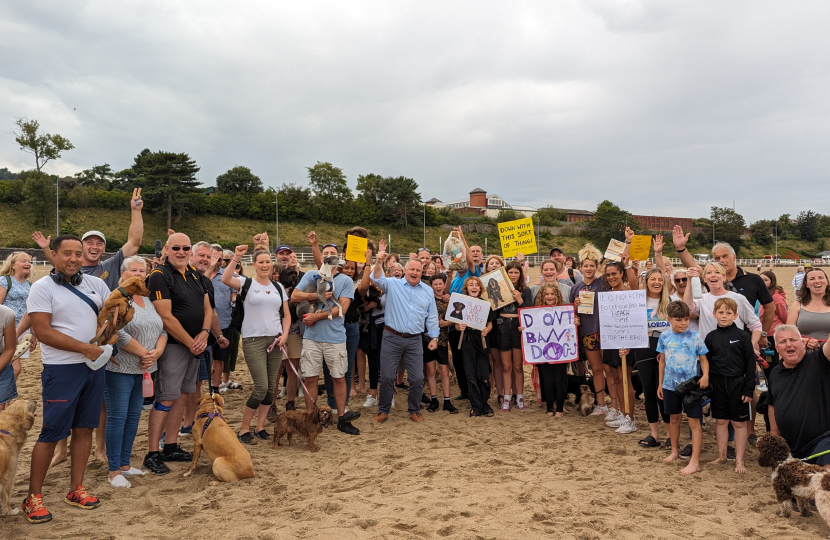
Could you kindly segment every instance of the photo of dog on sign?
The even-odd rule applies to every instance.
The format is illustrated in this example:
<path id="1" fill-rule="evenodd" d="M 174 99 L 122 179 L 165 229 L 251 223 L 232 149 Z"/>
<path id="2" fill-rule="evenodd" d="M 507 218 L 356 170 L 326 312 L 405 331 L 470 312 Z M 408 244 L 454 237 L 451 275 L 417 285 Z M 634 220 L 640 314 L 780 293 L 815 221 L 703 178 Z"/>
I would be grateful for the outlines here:
<path id="1" fill-rule="evenodd" d="M 458 293 L 452 293 L 449 302 L 450 309 L 448 309 L 445 316 L 445 320 L 461 324 L 465 324 L 470 327 L 479 330 L 483 329 L 486 325 L 491 306 L 490 302 Z"/>
<path id="2" fill-rule="evenodd" d="M 516 302 L 512 295 L 513 287 L 511 282 L 504 268 L 503 267 L 484 275 L 480 278 L 484 288 L 481 297 L 490 302 L 492 310 L 497 310 L 504 306 Z"/>

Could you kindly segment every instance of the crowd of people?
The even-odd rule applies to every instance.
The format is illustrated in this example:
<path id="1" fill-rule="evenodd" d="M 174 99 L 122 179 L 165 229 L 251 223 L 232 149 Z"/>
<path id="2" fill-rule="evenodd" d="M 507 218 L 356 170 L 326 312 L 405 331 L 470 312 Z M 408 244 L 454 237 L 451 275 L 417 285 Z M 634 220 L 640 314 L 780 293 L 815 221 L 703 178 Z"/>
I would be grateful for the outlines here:
<path id="1" fill-rule="evenodd" d="M 795 457 L 807 458 L 830 448 L 830 289 L 823 269 L 805 268 L 790 307 L 773 271 L 749 274 L 736 265 L 735 251 L 724 242 L 713 247 L 713 262 L 700 267 L 685 247 L 689 236 L 676 226 L 671 237 L 682 266 L 676 269 L 663 254 L 663 236 L 653 237 L 654 261 L 629 260 L 628 249 L 635 232 L 626 229 L 626 247 L 619 261 L 606 259 L 589 243 L 574 258 L 555 247 L 541 266 L 539 281 L 531 285 L 523 255 L 509 261 L 467 243 L 460 227 L 456 232 L 464 247 L 464 268 L 449 271 L 442 257 L 423 248 L 404 257 L 387 252 L 385 242 L 368 242 L 365 263 L 341 260 L 347 246 L 319 245 L 314 231 L 308 234 L 315 267 L 303 273 L 292 248 L 281 244 L 271 252 L 267 233 L 254 236 L 250 267 L 241 266 L 251 247 L 243 244 L 231 251 L 171 230 L 159 257 L 138 256 L 143 234 L 141 192 L 133 193 L 128 243 L 104 261 L 105 235 L 99 231 L 53 237 L 32 234 L 54 270 L 30 284 L 32 261 L 27 253 L 12 253 L 0 269 L 0 412 L 17 396 L 15 381 L 22 371 L 20 359 L 11 362 L 15 342 L 30 333 L 31 349 L 41 347 L 43 426 L 32 453 L 28 493 L 21 507 L 30 523 L 50 521 L 41 490 L 50 465 L 71 458 L 69 504 L 91 510 L 102 503 L 82 485 L 94 435 L 96 456 L 108 463 L 108 481 L 113 487 L 130 488 L 130 477 L 171 472 L 168 463 L 193 459 L 178 442 L 192 433 L 197 401 L 207 381 L 217 392 L 242 391 L 248 396 L 236 432 L 240 443 L 251 445 L 271 437 L 266 427 L 279 411 L 277 400 L 284 397 L 284 410 L 296 410 L 296 398 L 303 398 L 307 412 L 317 407 L 320 376 L 340 433 L 358 437 L 361 408 L 373 414 L 372 422 L 388 422 L 396 391 L 407 390 L 406 407 L 412 422 L 424 422 L 424 412 L 489 417 L 528 409 L 519 309 L 531 306 L 581 305 L 586 294 L 643 289 L 648 311 L 648 346 L 636 350 L 602 348 L 598 311 L 576 314 L 579 360 L 535 365 L 531 375 L 537 403 L 553 419 L 564 416 L 570 377 L 591 385 L 596 404 L 588 421 L 601 418 L 620 435 L 638 432 L 636 409 L 644 408 L 648 431 L 638 446 L 667 449 L 666 462 L 689 458 L 684 474 L 699 472 L 705 408 L 716 422 L 717 462 L 736 461 L 735 471 L 743 474 L 745 446 L 755 444 L 755 412 L 763 414 L 767 430 L 785 437 Z M 481 330 L 446 320 L 449 296 L 456 292 L 480 299 L 484 291 L 481 276 L 502 268 L 512 285 L 512 302 L 490 312 Z M 110 293 L 134 277 L 145 281 L 149 296 L 133 295 L 134 317 L 122 328 L 105 369 L 98 369 L 108 351 L 92 342 L 99 333 L 98 315 Z M 132 464 L 131 458 L 143 408 L 149 409 L 148 444 L 143 462 Z M 253 385 L 245 390 L 233 377 L 240 347 Z M 690 442 L 680 449 L 681 423 L 686 414 Z M 349 397 L 366 392 L 364 406 L 349 410 Z M 369 238 L 365 228 L 351 227 L 345 236 Z M 812 458 L 813 463 L 830 467 L 830 454 Z M 452 371 L 460 393 L 451 399 Z M 145 393 L 148 377 L 153 383 L 152 398 Z M 705 292 L 695 294 L 697 279 Z"/>

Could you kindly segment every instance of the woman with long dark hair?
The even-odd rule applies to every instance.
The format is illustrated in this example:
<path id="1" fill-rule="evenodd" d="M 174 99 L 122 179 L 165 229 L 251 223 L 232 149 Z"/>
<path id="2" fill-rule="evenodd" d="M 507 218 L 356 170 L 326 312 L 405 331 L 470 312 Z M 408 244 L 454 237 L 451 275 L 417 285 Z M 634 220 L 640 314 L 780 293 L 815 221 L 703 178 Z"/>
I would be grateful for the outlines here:
<path id="1" fill-rule="evenodd" d="M 822 346 L 820 340 L 825 340 L 830 332 L 830 290 L 826 273 L 821 268 L 810 268 L 805 272 L 803 281 L 800 289 L 796 291 L 797 299 L 791 306 L 788 314 L 787 325 L 797 325 L 807 348 L 813 350 Z"/>

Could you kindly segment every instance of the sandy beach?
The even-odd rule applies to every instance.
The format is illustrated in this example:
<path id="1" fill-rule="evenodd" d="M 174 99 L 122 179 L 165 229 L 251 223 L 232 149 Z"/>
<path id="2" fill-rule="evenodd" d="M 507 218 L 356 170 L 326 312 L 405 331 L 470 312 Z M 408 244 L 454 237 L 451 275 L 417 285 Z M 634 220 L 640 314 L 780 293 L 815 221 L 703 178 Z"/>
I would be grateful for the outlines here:
<path id="1" fill-rule="evenodd" d="M 750 538 L 787 539 L 824 538 L 830 531 L 820 516 L 779 518 L 767 469 L 758 467 L 756 449 L 748 448 L 746 475 L 733 473 L 734 464 L 704 465 L 701 473 L 686 478 L 679 473 L 685 462 L 663 464 L 667 450 L 638 448 L 637 441 L 648 434 L 644 412 L 638 411 L 638 432 L 619 436 L 597 418 L 583 418 L 569 405 L 564 419 L 550 418 L 533 402 L 526 411 L 498 412 L 494 418 L 468 418 L 465 402 L 459 402 L 462 414 L 424 413 L 425 421 L 417 425 L 408 419 L 403 391 L 398 391 L 398 404 L 384 425 L 371 421 L 376 409 L 369 409 L 353 424 L 362 430 L 359 437 L 346 436 L 331 426 L 317 440 L 321 451 L 311 454 L 304 439 L 294 446 L 274 449 L 268 441 L 249 448 L 258 477 L 233 484 L 216 484 L 203 457 L 192 478 L 181 478 L 188 464 L 172 463 L 170 475 L 133 478 L 131 490 L 108 486 L 106 465 L 91 456 L 84 483 L 104 504 L 91 512 L 68 506 L 62 500 L 69 487 L 69 461 L 50 469 L 44 488 L 45 505 L 54 515 L 53 521 L 37 526 L 28 524 L 22 515 L 2 517 L 2 538 L 248 538 L 262 540 L 289 538 L 544 538 L 581 539 Z M 236 429 L 252 382 L 241 354 L 235 377 L 245 388 L 225 393 L 226 417 Z M 40 355 L 38 350 L 24 362 L 18 385 L 20 397 L 40 401 Z M 36 424 L 22 453 L 11 500 L 18 506 L 26 494 L 31 450 L 40 428 L 40 405 Z M 147 449 L 147 411 L 143 411 L 131 464 L 139 467 Z M 711 421 L 704 436 L 703 462 L 717 457 Z M 776 271 L 792 302 L 791 281 L 794 269 Z M 360 411 L 365 394 L 351 397 L 350 408 Z M 527 366 L 525 395 L 534 395 Z M 192 438 L 181 439 L 184 449 L 192 450 Z M 688 429 L 681 429 L 681 446 L 687 443 Z M 757 424 L 759 434 L 765 431 L 762 418 Z"/>

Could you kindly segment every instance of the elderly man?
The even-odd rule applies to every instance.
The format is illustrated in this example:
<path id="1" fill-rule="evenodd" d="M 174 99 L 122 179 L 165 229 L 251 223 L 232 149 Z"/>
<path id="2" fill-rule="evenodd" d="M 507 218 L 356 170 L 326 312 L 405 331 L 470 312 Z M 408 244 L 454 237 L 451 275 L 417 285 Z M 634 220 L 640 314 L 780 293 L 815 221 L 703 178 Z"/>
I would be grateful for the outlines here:
<path id="1" fill-rule="evenodd" d="M 771 432 L 784 438 L 790 447 L 793 457 L 803 459 L 830 450 L 830 386 L 830 341 L 824 343 L 821 348 L 807 352 L 798 329 L 795 325 L 778 325 L 775 330 L 775 342 L 781 361 L 772 371 L 769 378 L 769 389 L 767 395 Z M 830 453 L 809 460 L 807 461 L 830 469 Z"/>
<path id="2" fill-rule="evenodd" d="M 438 344 L 439 328 L 437 309 L 432 288 L 421 282 L 422 264 L 417 260 L 410 260 L 406 265 L 403 279 L 387 278 L 383 276 L 383 263 L 389 255 L 385 251 L 385 242 L 381 241 L 379 245 L 380 249 L 371 279 L 387 296 L 383 337 L 383 355 L 380 368 L 379 407 L 375 420 L 380 423 L 387 420 L 392 401 L 398 365 L 404 362 L 409 378 L 408 409 L 412 422 L 423 422 L 423 417 L 420 412 L 420 404 L 423 391 L 423 351 L 422 334 L 426 331 L 430 339 L 427 349 L 435 350 Z"/>

